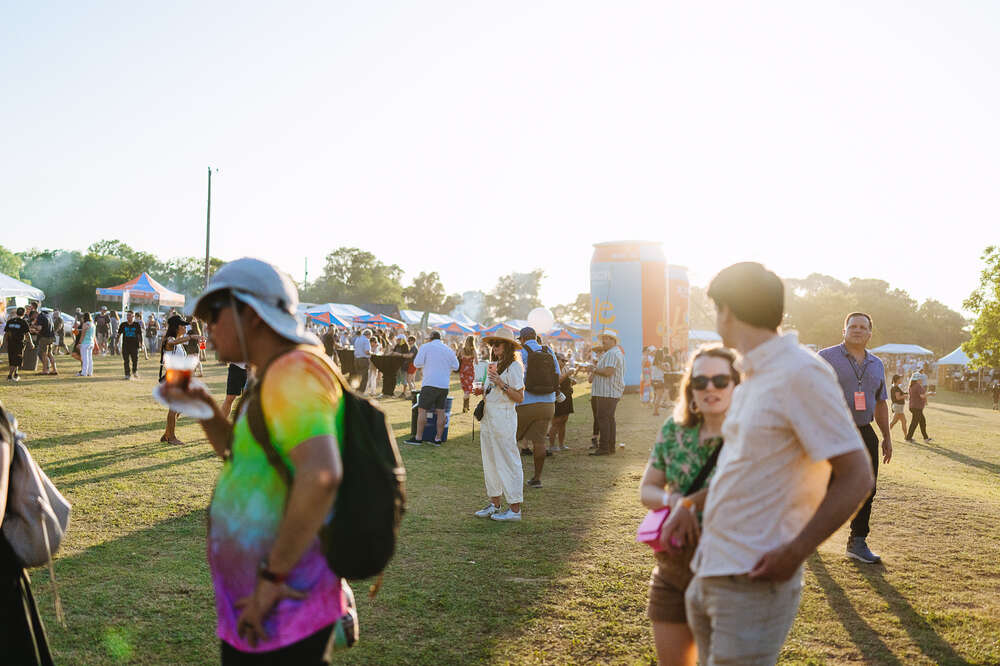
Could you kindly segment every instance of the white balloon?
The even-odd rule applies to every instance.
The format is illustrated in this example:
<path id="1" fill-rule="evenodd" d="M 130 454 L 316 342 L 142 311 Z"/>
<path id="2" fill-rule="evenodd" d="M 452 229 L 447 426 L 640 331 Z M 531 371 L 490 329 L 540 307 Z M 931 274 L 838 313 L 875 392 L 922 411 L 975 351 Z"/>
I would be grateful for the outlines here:
<path id="1" fill-rule="evenodd" d="M 555 323 L 554 317 L 551 311 L 544 307 L 540 307 L 532 310 L 528 315 L 527 320 L 530 326 L 536 330 L 536 334 L 543 335 L 551 331 Z"/>

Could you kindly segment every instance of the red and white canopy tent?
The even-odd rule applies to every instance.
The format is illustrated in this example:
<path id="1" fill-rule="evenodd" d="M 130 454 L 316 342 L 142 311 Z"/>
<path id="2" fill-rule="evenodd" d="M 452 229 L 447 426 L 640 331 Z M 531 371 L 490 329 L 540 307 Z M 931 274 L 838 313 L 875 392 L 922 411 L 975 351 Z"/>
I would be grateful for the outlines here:
<path id="1" fill-rule="evenodd" d="M 151 304 L 164 307 L 182 307 L 185 302 L 185 296 L 168 289 L 155 280 L 145 272 L 125 283 L 116 286 L 96 289 L 97 301 L 122 302 L 128 292 L 128 300 L 130 304 L 134 303 Z"/>

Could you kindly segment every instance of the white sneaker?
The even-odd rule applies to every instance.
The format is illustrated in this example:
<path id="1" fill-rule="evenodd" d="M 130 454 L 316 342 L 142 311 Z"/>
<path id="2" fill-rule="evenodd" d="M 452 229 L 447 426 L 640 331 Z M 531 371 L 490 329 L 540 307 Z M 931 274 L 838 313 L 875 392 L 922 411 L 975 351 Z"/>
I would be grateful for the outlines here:
<path id="1" fill-rule="evenodd" d="M 489 517 L 496 513 L 500 512 L 500 508 L 491 503 L 489 503 L 482 509 L 474 512 L 474 516 L 484 518 Z"/>
<path id="2" fill-rule="evenodd" d="M 521 521 L 521 511 L 515 512 L 508 507 L 508 509 L 501 513 L 495 513 L 489 516 L 492 520 L 501 521 Z"/>

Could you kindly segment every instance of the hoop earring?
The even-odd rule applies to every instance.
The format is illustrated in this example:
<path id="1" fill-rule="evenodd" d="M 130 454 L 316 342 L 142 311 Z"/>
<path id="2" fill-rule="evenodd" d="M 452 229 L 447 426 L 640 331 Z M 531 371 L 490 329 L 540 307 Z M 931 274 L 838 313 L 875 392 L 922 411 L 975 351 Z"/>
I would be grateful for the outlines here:
<path id="1" fill-rule="evenodd" d="M 689 411 L 694 414 L 698 414 L 699 410 L 695 401 L 692 399 L 689 403 Z"/>

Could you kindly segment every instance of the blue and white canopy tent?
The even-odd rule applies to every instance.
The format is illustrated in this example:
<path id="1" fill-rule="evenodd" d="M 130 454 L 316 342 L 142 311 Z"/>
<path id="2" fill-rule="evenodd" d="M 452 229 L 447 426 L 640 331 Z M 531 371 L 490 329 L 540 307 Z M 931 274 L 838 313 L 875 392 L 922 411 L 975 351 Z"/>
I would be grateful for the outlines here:
<path id="1" fill-rule="evenodd" d="M 96 289 L 97 301 L 122 302 L 127 292 L 129 304 L 139 303 L 155 305 L 159 307 L 183 307 L 185 303 L 185 296 L 169 289 L 160 284 L 147 273 L 143 272 L 138 276 L 127 282 L 116 286 Z"/>

